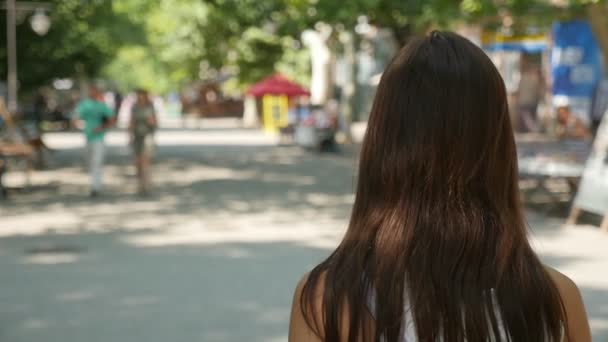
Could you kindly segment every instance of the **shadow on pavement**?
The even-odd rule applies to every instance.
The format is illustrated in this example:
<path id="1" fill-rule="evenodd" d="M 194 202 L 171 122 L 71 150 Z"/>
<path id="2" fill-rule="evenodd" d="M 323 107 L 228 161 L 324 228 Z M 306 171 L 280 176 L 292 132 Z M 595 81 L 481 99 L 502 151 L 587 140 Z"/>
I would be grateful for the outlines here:
<path id="1" fill-rule="evenodd" d="M 41 235 L 34 237 L 13 237 L 0 240 L 3 268 L 14 272 L 3 272 L 1 276 L 3 287 L 0 297 L 0 339 L 7 341 L 196 341 L 285 341 L 293 288 L 304 272 L 328 254 L 328 250 L 310 247 L 290 242 L 260 243 L 233 243 L 190 246 L 134 247 L 123 239 L 130 233 L 73 234 L 71 235 Z M 78 246 L 73 259 L 33 259 L 22 251 L 38 244 L 60 243 L 64 245 Z"/>
<path id="2" fill-rule="evenodd" d="M 54 154 L 53 167 L 37 175 L 38 181 L 52 185 L 17 194 L 0 206 L 0 280 L 4 287 L 0 294 L 0 340 L 5 341 L 251 341 L 285 341 L 293 288 L 301 275 L 328 254 L 338 242 L 346 226 L 353 199 L 356 148 L 346 149 L 340 154 L 314 154 L 295 147 L 280 147 L 265 145 L 209 144 L 159 145 L 154 169 L 155 188 L 151 196 L 143 198 L 135 196 L 135 179 L 128 147 L 115 145 L 109 146 L 106 173 L 108 185 L 102 197 L 94 200 L 86 197 L 88 178 L 83 167 L 81 149 L 72 147 L 59 150 Z M 608 340 L 608 291 L 600 287 L 582 286 L 582 290 L 594 325 L 595 341 Z M 533 235 L 549 241 L 562 235 L 563 216 L 528 210 L 527 216 Z M 545 262 L 558 268 L 586 261 L 567 254 L 545 252 L 540 255 Z"/>

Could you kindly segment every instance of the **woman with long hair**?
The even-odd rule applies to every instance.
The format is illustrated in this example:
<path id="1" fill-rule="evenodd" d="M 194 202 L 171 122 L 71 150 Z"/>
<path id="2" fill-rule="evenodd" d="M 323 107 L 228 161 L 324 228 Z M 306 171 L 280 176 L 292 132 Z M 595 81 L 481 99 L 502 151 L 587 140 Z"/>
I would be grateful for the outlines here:
<path id="1" fill-rule="evenodd" d="M 565 276 L 543 265 L 531 247 L 519 195 L 516 148 L 511 126 L 504 82 L 490 59 L 473 43 L 454 33 L 433 31 L 428 37 L 415 39 L 401 50 L 384 72 L 374 102 L 361 151 L 355 202 L 346 234 L 335 251 L 301 280 L 295 292 L 290 325 L 289 341 L 405 341 L 409 342 L 512 341 L 518 342 L 557 341 L 590 342 L 590 331 L 581 297 L 576 285 Z"/>
<path id="2" fill-rule="evenodd" d="M 139 88 L 136 92 L 136 101 L 131 110 L 131 118 L 129 128 L 133 149 L 138 181 L 138 192 L 141 194 L 147 194 L 149 190 L 150 180 L 150 166 L 153 155 L 154 147 L 154 139 L 153 135 L 157 125 L 156 111 L 147 91 Z"/>

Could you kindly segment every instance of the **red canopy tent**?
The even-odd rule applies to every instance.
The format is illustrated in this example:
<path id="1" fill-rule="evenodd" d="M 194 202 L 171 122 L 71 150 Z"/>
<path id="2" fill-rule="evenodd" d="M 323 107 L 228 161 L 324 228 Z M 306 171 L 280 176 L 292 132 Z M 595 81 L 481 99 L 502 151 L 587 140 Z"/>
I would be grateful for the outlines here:
<path id="1" fill-rule="evenodd" d="M 246 93 L 256 97 L 260 97 L 266 95 L 284 95 L 289 97 L 304 96 L 308 96 L 310 95 L 309 91 L 279 74 L 275 74 L 264 79 L 253 85 Z"/>

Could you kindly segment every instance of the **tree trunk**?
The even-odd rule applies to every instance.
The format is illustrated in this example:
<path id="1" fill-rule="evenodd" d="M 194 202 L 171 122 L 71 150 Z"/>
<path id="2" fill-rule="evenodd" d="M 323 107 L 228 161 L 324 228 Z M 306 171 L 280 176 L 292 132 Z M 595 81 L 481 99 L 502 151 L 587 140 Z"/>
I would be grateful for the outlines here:
<path id="1" fill-rule="evenodd" d="M 344 55 L 348 69 L 349 69 L 347 82 L 343 89 L 343 90 L 340 108 L 341 114 L 341 128 L 347 143 L 352 142 L 351 126 L 357 110 L 356 103 L 356 95 L 357 91 L 356 76 L 357 69 L 356 62 L 356 34 L 353 32 L 344 33 L 342 42 L 344 45 Z"/>
<path id="2" fill-rule="evenodd" d="M 593 31 L 596 39 L 602 52 L 605 62 L 608 62 L 608 7 L 605 2 L 599 1 L 588 5 L 586 9 L 587 17 L 589 21 Z"/>

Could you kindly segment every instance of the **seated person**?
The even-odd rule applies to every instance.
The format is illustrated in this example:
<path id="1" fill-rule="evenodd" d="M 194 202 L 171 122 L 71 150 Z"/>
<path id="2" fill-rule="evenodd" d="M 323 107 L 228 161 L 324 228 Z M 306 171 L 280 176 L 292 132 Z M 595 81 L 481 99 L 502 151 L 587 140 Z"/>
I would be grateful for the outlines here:
<path id="1" fill-rule="evenodd" d="M 5 106 L 2 98 L 0 98 L 0 154 L 9 155 L 23 154 L 30 155 L 32 152 L 32 148 L 28 144 L 28 142 L 17 128 L 10 114 Z"/>
<path id="2" fill-rule="evenodd" d="M 335 134 L 337 130 L 337 115 L 333 103 L 329 102 L 327 106 L 313 106 L 313 110 L 312 114 L 315 120 L 315 126 L 317 134 L 318 144 L 318 148 L 320 152 L 334 151 L 337 149 L 335 138 Z"/>
<path id="3" fill-rule="evenodd" d="M 288 121 L 286 126 L 279 128 L 280 136 L 281 140 L 292 141 L 294 133 L 299 121 L 299 108 L 294 103 L 290 101 L 290 105 L 288 111 Z"/>
<path id="4" fill-rule="evenodd" d="M 0 198 L 3 198 L 7 196 L 6 188 L 3 186 L 2 179 L 7 170 L 7 157 L 20 157 L 25 158 L 29 162 L 34 152 L 32 146 L 23 142 L 19 133 L 15 128 L 15 126 L 9 113 L 5 107 L 2 98 L 0 98 Z"/>
<path id="5" fill-rule="evenodd" d="M 588 139 L 591 137 L 591 133 L 588 127 L 581 119 L 577 117 L 573 114 L 568 106 L 561 106 L 557 108 L 557 137 L 564 139 Z"/>

